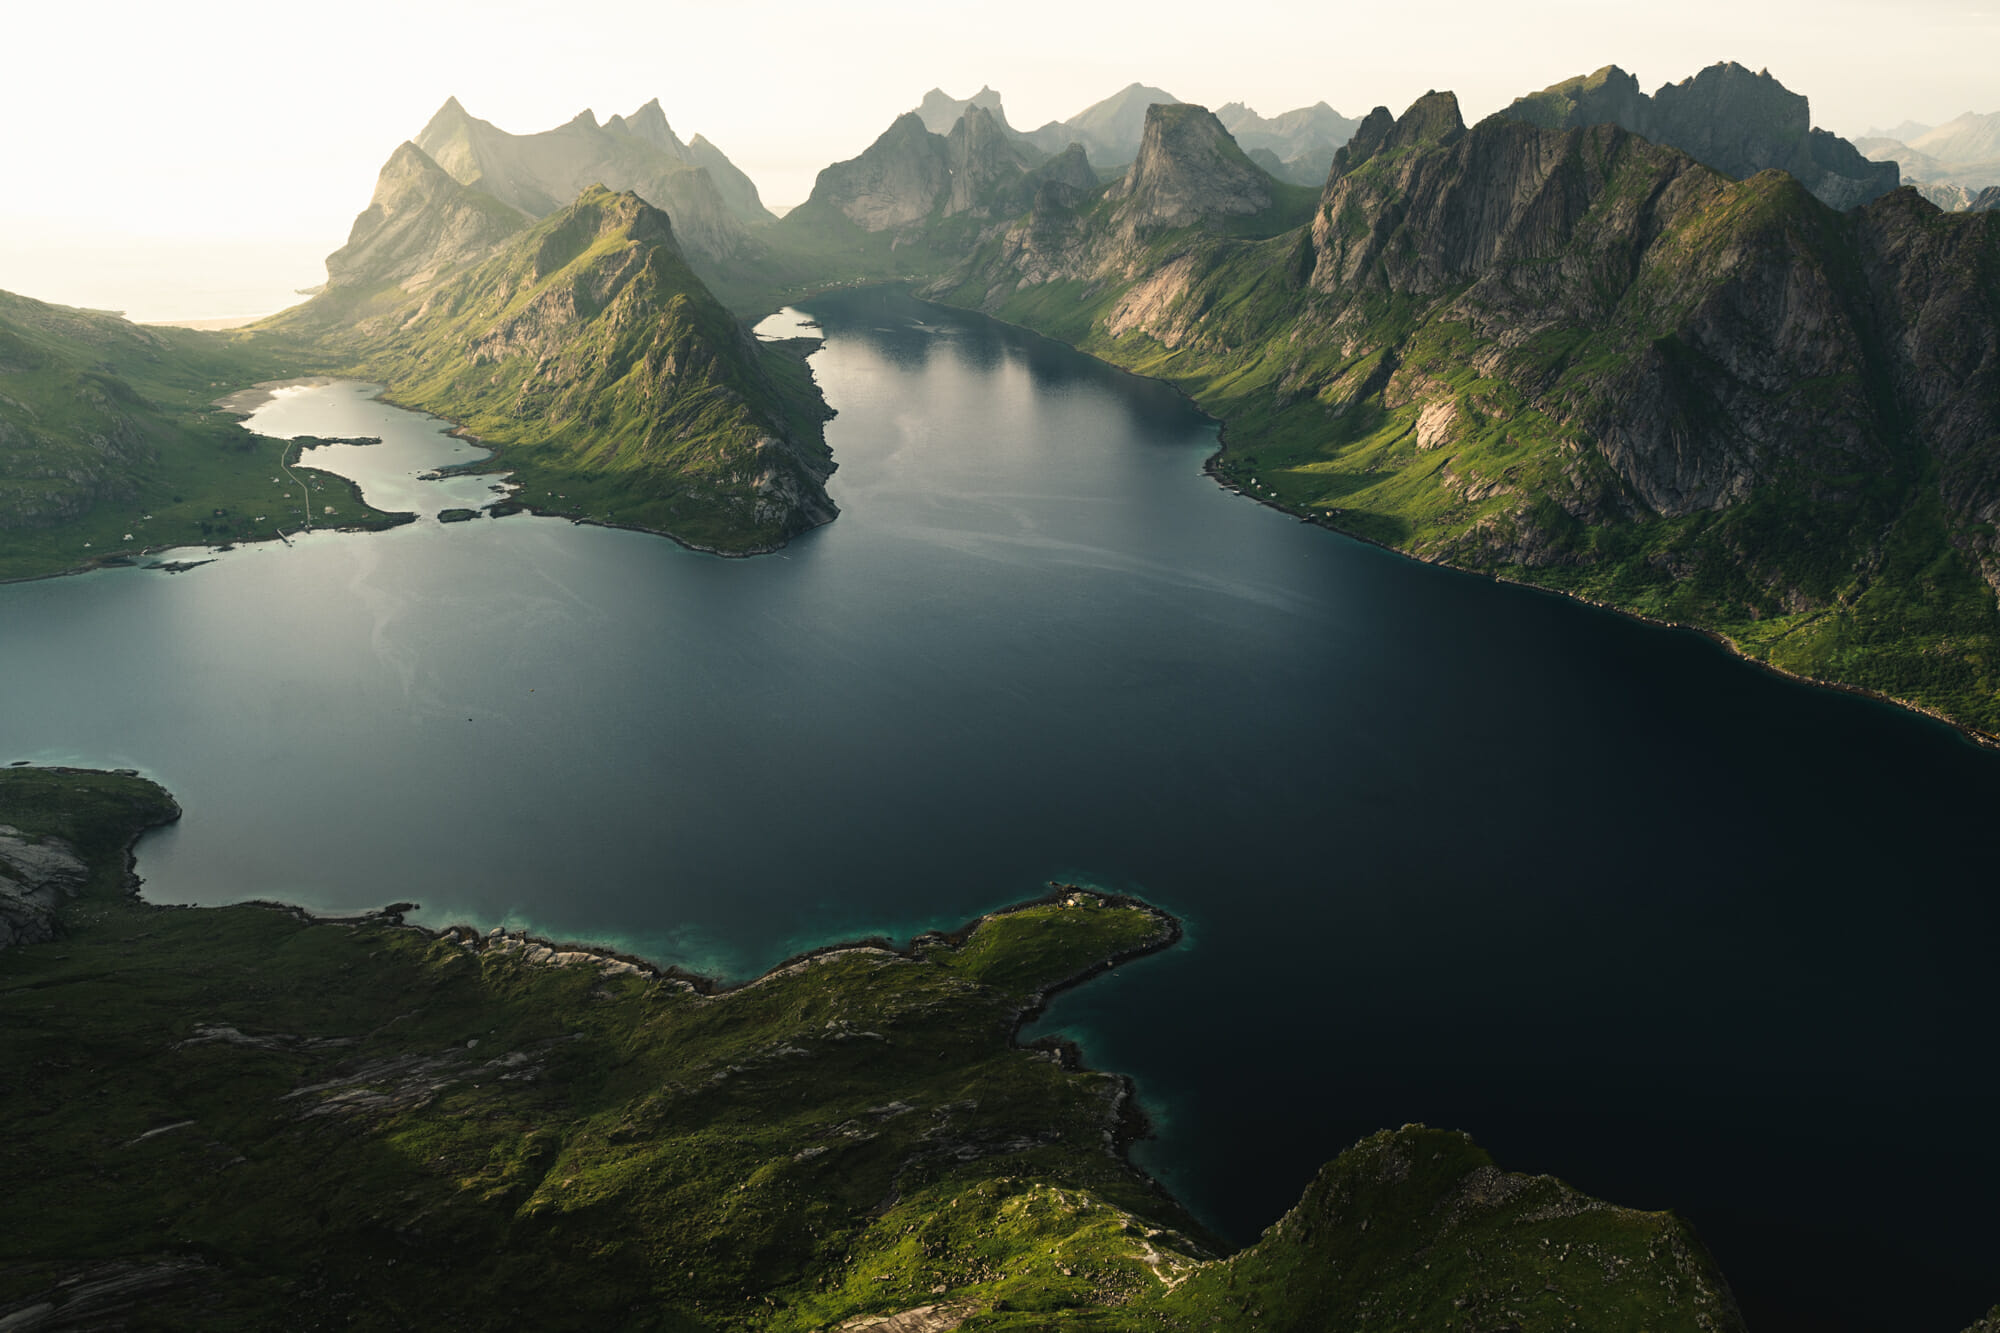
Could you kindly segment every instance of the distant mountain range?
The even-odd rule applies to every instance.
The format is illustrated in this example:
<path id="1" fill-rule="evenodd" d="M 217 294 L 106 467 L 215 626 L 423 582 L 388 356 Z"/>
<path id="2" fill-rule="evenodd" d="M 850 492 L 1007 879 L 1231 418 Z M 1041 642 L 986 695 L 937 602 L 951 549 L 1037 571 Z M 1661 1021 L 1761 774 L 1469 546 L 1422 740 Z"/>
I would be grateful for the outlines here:
<path id="1" fill-rule="evenodd" d="M 1905 176 L 1933 202 L 1948 210 L 1989 209 L 2000 205 L 2000 195 L 1992 192 L 2000 183 L 2000 112 L 1981 115 L 1969 112 L 1935 129 L 1909 121 L 1892 131 L 1873 132 L 1856 143 L 1870 158 L 1897 163 Z"/>
<path id="2" fill-rule="evenodd" d="M 934 89 L 857 156 L 825 167 L 806 203 L 775 220 L 720 152 L 676 137 L 656 102 L 600 124 L 589 112 L 543 134 L 508 135 L 450 102 L 391 157 L 318 296 L 266 326 L 330 367 L 381 375 L 401 400 L 449 415 L 510 449 L 509 464 L 551 480 L 537 506 L 663 530 L 716 549 L 761 550 L 830 515 L 816 397 L 797 358 L 752 343 L 723 307 L 756 312 L 837 284 L 903 279 L 1180 384 L 1231 427 L 1218 471 L 1242 490 L 1425 558 L 1485 568 L 1657 616 L 1711 626 L 1779 667 L 1865 685 L 2000 733 L 2000 628 L 1992 609 L 2000 581 L 2000 267 L 1996 192 L 1956 187 L 1947 204 L 1985 212 L 1947 220 L 1898 182 L 1900 170 L 1811 125 L 1810 103 L 1767 73 L 1722 63 L 1649 95 L 1616 65 L 1537 91 L 1470 128 L 1447 93 L 1352 122 L 1324 103 L 1265 119 L 1238 102 L 1215 114 L 1142 83 L 1031 133 L 1015 130 L 990 86 L 963 100 Z M 1987 152 L 1988 119 L 1965 117 L 1915 137 L 1940 152 Z"/>

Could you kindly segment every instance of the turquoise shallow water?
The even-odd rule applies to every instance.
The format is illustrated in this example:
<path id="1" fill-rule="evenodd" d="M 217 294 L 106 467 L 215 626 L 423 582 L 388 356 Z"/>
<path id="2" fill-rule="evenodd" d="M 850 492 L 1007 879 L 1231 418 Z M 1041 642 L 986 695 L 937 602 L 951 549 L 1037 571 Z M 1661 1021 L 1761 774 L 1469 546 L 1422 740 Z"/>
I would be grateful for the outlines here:
<path id="1" fill-rule="evenodd" d="M 2000 762 L 1922 718 L 1766 678 L 1701 641 L 1390 556 L 1230 496 L 1199 475 L 1216 431 L 1173 393 L 994 323 L 874 290 L 817 301 L 842 518 L 771 558 L 719 561 L 652 537 L 523 516 L 241 548 L 184 575 L 125 569 L 0 589 L 0 758 L 138 767 L 171 786 L 188 816 L 141 847 L 150 897 L 202 903 L 274 895 L 333 910 L 414 898 L 432 923 L 517 924 L 739 976 L 826 939 L 954 924 L 1063 877 L 1143 893 L 1188 918 L 1189 943 L 1061 998 L 1047 1021 L 1081 1036 L 1094 1064 L 1133 1072 L 1163 1131 L 1141 1154 L 1218 1226 L 1247 1239 L 1293 1200 L 1318 1163 L 1373 1128 L 1415 1120 L 1469 1128 L 1509 1166 L 1550 1171 L 1619 1201 L 1689 1213 L 1730 1270 L 1758 1328 L 1961 1328 L 1995 1299 L 1998 1076 L 1991 1063 L 1992 820 Z M 488 499 L 492 478 L 417 479 L 477 452 L 348 385 L 283 396 L 255 422 L 273 433 L 385 437 L 384 445 L 317 452 L 387 506 L 436 510 Z"/>

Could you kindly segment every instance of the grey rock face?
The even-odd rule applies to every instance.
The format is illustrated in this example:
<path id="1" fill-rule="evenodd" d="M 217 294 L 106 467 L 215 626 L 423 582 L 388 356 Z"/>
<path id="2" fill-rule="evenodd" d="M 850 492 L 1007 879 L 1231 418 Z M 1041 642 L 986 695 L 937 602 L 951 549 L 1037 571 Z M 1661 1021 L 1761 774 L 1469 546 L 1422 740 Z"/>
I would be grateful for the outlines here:
<path id="1" fill-rule="evenodd" d="M 1634 77 L 1614 65 L 1518 100 L 1499 114 L 1547 129 L 1570 129 L 1595 124 L 1615 124 L 1656 143 L 1680 149 L 1706 165 L 1740 180 L 1770 168 L 1790 172 L 1826 204 L 1845 211 L 1898 188 L 1901 173 L 1894 162 L 1871 162 L 1846 140 L 1811 127 L 1809 99 L 1789 91 L 1766 71 L 1754 72 L 1728 61 L 1646 97 Z"/>
<path id="2" fill-rule="evenodd" d="M 330 286 L 366 287 L 393 282 L 412 292 L 424 290 L 444 275 L 484 255 L 530 221 L 527 215 L 485 193 L 462 186 L 413 143 L 407 142 L 397 149 L 381 172 L 370 206 L 355 219 L 347 244 L 326 259 Z"/>
<path id="3" fill-rule="evenodd" d="M 1120 227 L 1130 233 L 1195 225 L 1216 218 L 1257 214 L 1272 205 L 1271 177 L 1248 158 L 1213 113 L 1199 106 L 1183 103 L 1149 106 L 1139 153 L 1124 179 L 1110 189 L 1109 197 L 1119 201 L 1116 214 Z"/>
<path id="4" fill-rule="evenodd" d="M 997 199 L 1014 200 L 1011 188 L 1027 173 L 1030 165 L 991 111 L 976 105 L 967 110 L 953 126 L 946 140 L 946 158 L 950 182 L 944 209 L 946 217 L 970 212 L 991 216 Z"/>
<path id="5" fill-rule="evenodd" d="M 865 230 L 873 232 L 906 227 L 927 218 L 951 188 L 951 170 L 945 140 L 928 131 L 917 112 L 903 114 L 859 157 L 822 169 L 809 202 L 821 202 L 836 209 Z"/>
<path id="6" fill-rule="evenodd" d="M 34 943 L 52 938 L 61 903 L 85 886 L 89 871 L 72 846 L 56 838 L 33 840 L 11 826 L 0 825 L 0 949 L 10 945 Z"/>

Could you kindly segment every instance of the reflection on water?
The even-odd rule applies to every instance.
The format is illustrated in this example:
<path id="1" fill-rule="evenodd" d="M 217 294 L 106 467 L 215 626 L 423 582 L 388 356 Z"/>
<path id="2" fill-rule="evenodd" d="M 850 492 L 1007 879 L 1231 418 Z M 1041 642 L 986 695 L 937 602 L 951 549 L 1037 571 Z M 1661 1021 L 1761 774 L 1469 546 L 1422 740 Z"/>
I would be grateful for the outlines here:
<path id="1" fill-rule="evenodd" d="M 0 756 L 140 767 L 170 785 L 189 813 L 141 849 L 149 895 L 170 902 L 277 896 L 342 910 L 413 898 L 431 922 L 511 923 L 741 975 L 826 938 L 954 924 L 1066 877 L 1144 893 L 1190 919 L 1191 943 L 1061 998 L 1048 1021 L 1081 1033 L 1094 1063 L 1135 1072 L 1165 1128 L 1147 1154 L 1216 1225 L 1249 1238 L 1295 1198 L 1317 1164 L 1372 1128 L 1415 1120 L 1470 1129 L 1507 1165 L 1554 1172 L 1620 1202 L 1687 1212 L 1721 1256 L 1758 1328 L 1963 1327 L 1992 1300 L 2000 1147 L 1977 1131 L 2000 1107 L 1987 946 L 1999 924 L 1984 837 L 2000 795 L 2000 762 L 1921 718 L 1766 678 L 1699 641 L 1388 556 L 1228 495 L 1199 474 L 1216 432 L 1176 394 L 1009 328 L 877 290 L 816 301 L 841 518 L 768 559 L 720 561 L 647 536 L 522 516 L 243 548 L 184 576 L 124 570 L 0 589 Z M 256 418 L 261 429 L 385 440 L 327 456 L 387 509 L 477 503 L 492 478 L 417 481 L 461 443 L 351 387 L 279 398 Z"/>

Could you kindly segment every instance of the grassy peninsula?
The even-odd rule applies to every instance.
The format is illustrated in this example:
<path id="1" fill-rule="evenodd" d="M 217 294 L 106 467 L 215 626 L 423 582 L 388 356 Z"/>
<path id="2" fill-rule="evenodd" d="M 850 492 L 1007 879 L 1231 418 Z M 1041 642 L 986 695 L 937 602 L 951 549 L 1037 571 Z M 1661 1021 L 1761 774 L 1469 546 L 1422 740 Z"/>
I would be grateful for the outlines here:
<path id="1" fill-rule="evenodd" d="M 17 839 L 62 838 L 89 867 L 49 941 L 0 950 L 0 1077 L 9 1100 L 0 1157 L 12 1204 L 0 1226 L 0 1315 L 188 1328 L 541 1324 L 684 1330 L 892 1328 L 1128 1330 L 1386 1325 L 1718 1330 L 1738 1327 L 1727 1289 L 1684 1223 L 1587 1200 L 1554 1180 L 1502 1173 L 1462 1135 L 1413 1127 L 1378 1135 L 1340 1156 L 1257 1246 L 1231 1257 L 1121 1152 L 1138 1125 L 1123 1079 L 1079 1068 L 1075 1050 L 1016 1045 L 1013 1034 L 1052 990 L 1176 941 L 1174 921 L 1144 904 L 1073 889 L 895 949 L 876 941 L 806 955 L 740 988 L 517 937 L 403 926 L 398 910 L 331 922 L 272 906 L 175 910 L 132 897 L 126 855 L 139 831 L 179 815 L 165 791 L 134 776 L 17 767 L 0 773 L 0 819 Z"/>

